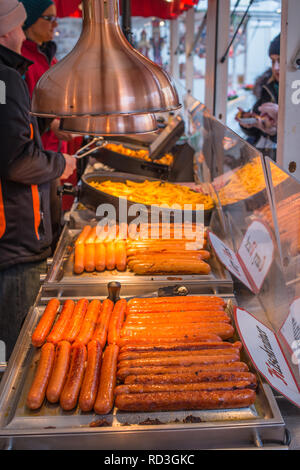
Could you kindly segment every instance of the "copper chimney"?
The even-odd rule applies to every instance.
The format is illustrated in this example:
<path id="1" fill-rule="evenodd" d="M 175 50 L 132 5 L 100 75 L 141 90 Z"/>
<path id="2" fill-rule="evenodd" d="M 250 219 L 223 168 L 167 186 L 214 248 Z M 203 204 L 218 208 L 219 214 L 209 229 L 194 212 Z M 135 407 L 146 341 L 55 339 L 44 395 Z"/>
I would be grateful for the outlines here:
<path id="1" fill-rule="evenodd" d="M 83 26 L 81 35 L 74 49 L 63 59 L 45 73 L 38 82 L 33 95 L 32 106 L 32 114 L 47 117 L 72 117 L 141 114 L 164 112 L 178 109 L 180 105 L 177 92 L 168 74 L 160 67 L 133 48 L 125 37 L 119 25 L 118 10 L 118 0 L 83 0 Z"/>
<path id="2" fill-rule="evenodd" d="M 154 114 L 138 114 L 136 115 L 116 115 L 96 117 L 75 117 L 61 119 L 60 128 L 64 131 L 80 135 L 101 136 L 110 136 L 134 134 L 144 134 L 157 131 L 158 129 L 157 122 Z"/>

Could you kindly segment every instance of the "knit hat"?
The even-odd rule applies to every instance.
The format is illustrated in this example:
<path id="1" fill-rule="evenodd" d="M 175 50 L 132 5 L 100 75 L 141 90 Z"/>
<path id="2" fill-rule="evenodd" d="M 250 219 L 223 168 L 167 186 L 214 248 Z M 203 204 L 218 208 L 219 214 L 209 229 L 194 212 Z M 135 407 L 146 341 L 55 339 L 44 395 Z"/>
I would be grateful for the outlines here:
<path id="1" fill-rule="evenodd" d="M 280 34 L 277 36 L 276 36 L 270 44 L 269 51 L 269 56 L 274 55 L 280 55 Z"/>
<path id="2" fill-rule="evenodd" d="M 0 37 L 3 36 L 13 30 L 18 26 L 23 24 L 26 19 L 26 12 L 24 6 L 16 0 L 0 0 Z"/>
<path id="3" fill-rule="evenodd" d="M 25 30 L 27 29 L 36 22 L 49 7 L 54 4 L 54 0 L 20 0 L 23 4 L 26 10 L 27 15 L 27 19 L 24 25 L 23 29 Z"/>

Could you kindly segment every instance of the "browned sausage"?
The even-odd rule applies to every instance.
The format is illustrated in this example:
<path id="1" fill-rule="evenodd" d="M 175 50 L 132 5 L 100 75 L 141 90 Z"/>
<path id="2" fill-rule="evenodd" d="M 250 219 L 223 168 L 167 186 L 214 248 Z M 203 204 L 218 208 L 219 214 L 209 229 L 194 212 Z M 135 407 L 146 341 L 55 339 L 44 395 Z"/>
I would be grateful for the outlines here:
<path id="1" fill-rule="evenodd" d="M 70 342 L 71 343 L 74 341 L 78 334 L 81 328 L 88 306 L 89 303 L 87 299 L 83 298 L 78 301 L 75 307 L 71 318 L 68 325 L 64 339 Z"/>
<path id="2" fill-rule="evenodd" d="M 206 349 L 229 349 L 233 348 L 236 349 L 241 350 L 243 344 L 239 341 L 232 343 L 224 341 L 218 341 L 216 342 L 182 343 L 154 344 L 144 345 L 132 345 L 122 346 L 120 349 L 120 355 L 124 353 L 133 353 L 158 352 L 163 351 L 167 352 L 176 351 L 196 351 Z"/>
<path id="3" fill-rule="evenodd" d="M 45 343 L 41 349 L 40 357 L 35 375 L 31 386 L 28 394 L 26 404 L 31 410 L 35 410 L 41 407 L 45 397 L 47 387 L 51 374 L 54 362 L 55 356 L 55 347 L 53 343 Z"/>
<path id="4" fill-rule="evenodd" d="M 189 383 L 191 384 L 155 384 L 151 385 L 143 384 L 120 385 L 115 388 L 115 396 L 124 394 L 145 393 L 173 392 L 194 391 L 235 390 L 248 388 L 251 389 L 255 389 L 257 386 L 248 380 L 241 381 L 215 382 Z"/>
<path id="5" fill-rule="evenodd" d="M 96 399 L 94 406 L 94 411 L 98 414 L 108 414 L 113 407 L 114 401 L 114 391 L 116 384 L 117 363 L 117 359 L 119 350 L 118 346 L 114 344 L 109 344 L 106 348 L 104 352 L 103 357 L 100 376 L 100 381 Z"/>
<path id="6" fill-rule="evenodd" d="M 55 359 L 53 368 L 51 376 L 48 385 L 46 393 L 47 400 L 52 403 L 58 403 L 60 396 L 67 374 L 70 362 L 71 348 L 71 344 L 66 341 L 62 341 L 57 344 L 55 354 Z"/>
<path id="7" fill-rule="evenodd" d="M 247 389 L 242 390 L 222 391 L 194 391 L 172 392 L 145 393 L 137 394 L 125 394 L 117 396 L 115 402 L 117 408 L 122 411 L 148 412 L 153 411 L 199 410 L 204 409 L 227 409 L 248 407 L 254 403 L 256 398 L 255 390 Z"/>
<path id="8" fill-rule="evenodd" d="M 154 342 L 157 345 L 175 343 L 190 343 L 209 342 L 213 342 L 222 341 L 220 336 L 211 333 L 191 334 L 183 333 L 173 337 L 164 336 L 152 338 L 150 337 L 134 337 L 136 338 L 128 337 L 120 337 L 117 344 L 121 347 L 128 345 L 132 346 L 145 345 L 153 345 Z"/>
<path id="9" fill-rule="evenodd" d="M 67 299 L 64 303 L 61 313 L 59 315 L 58 319 L 54 325 L 50 333 L 47 338 L 47 341 L 56 344 L 63 339 L 67 328 L 75 307 L 75 303 L 72 299 Z"/>
<path id="10" fill-rule="evenodd" d="M 127 305 L 127 301 L 125 299 L 121 299 L 115 304 L 110 320 L 108 330 L 108 334 L 107 338 L 108 344 L 117 344 L 118 339 L 119 339 L 125 316 L 126 309 Z"/>
<path id="11" fill-rule="evenodd" d="M 58 299 L 54 298 L 49 301 L 35 329 L 32 335 L 32 342 L 33 346 L 38 347 L 42 346 L 51 330 L 53 324 L 57 314 L 60 304 Z"/>
<path id="12" fill-rule="evenodd" d="M 193 327 L 187 327 L 184 325 L 173 326 L 159 327 L 152 326 L 151 328 L 139 327 L 135 328 L 124 327 L 121 331 L 121 337 L 129 337 L 135 339 L 139 337 L 145 338 L 152 338 L 152 340 L 163 336 L 172 338 L 173 337 L 179 337 L 179 335 L 191 334 L 196 335 L 201 335 L 209 333 L 215 334 L 224 340 L 232 337 L 234 333 L 234 329 L 232 325 L 225 323 L 211 323 L 193 324 Z"/>
<path id="13" fill-rule="evenodd" d="M 187 366 L 197 365 L 207 364 L 205 365 L 214 364 L 220 364 L 227 363 L 236 362 L 240 360 L 239 353 L 234 354 L 232 351 L 232 354 L 207 355 L 208 356 L 196 355 L 182 355 L 163 357 L 158 357 L 146 358 L 130 360 L 123 360 L 118 363 L 118 367 L 121 368 L 133 367 L 134 368 L 138 367 L 161 366 L 160 367 L 177 365 L 186 367 Z"/>
<path id="14" fill-rule="evenodd" d="M 156 359 L 162 358 L 184 356 L 192 357 L 195 356 L 202 356 L 231 355 L 235 355 L 239 358 L 239 349 L 232 348 L 228 348 L 214 349 L 213 348 L 209 349 L 180 351 L 157 351 L 137 353 L 135 352 L 120 352 L 118 359 L 119 362 L 123 361 L 136 360 L 141 360 L 145 359 L 158 358 Z"/>
<path id="15" fill-rule="evenodd" d="M 204 302 L 202 303 L 209 304 L 207 303 L 217 304 L 225 307 L 226 303 L 221 297 L 210 296 L 202 295 L 204 296 L 199 296 L 167 297 L 138 298 L 138 297 L 128 300 L 128 307 L 129 309 L 134 306 L 148 306 L 162 304 L 172 304 L 172 303 L 176 304 L 199 303 Z"/>
<path id="16" fill-rule="evenodd" d="M 256 376 L 253 373 L 245 371 L 237 372 L 239 371 L 222 371 L 212 371 L 189 373 L 176 374 L 140 375 L 130 375 L 126 377 L 124 383 L 127 384 L 143 384 L 147 385 L 164 384 L 184 384 L 208 382 L 228 382 L 249 381 L 255 385 L 257 384 Z"/>
<path id="17" fill-rule="evenodd" d="M 118 379 L 122 381 L 129 375 L 147 375 L 164 374 L 162 375 L 171 374 L 195 374 L 208 371 L 211 372 L 217 371 L 224 372 L 237 371 L 239 372 L 248 371 L 248 367 L 245 363 L 236 361 L 231 363 L 194 365 L 184 367 L 176 366 L 159 366 L 137 367 L 135 368 L 131 367 L 127 367 L 118 369 L 117 374 Z"/>
<path id="18" fill-rule="evenodd" d="M 86 350 L 86 346 L 81 343 L 74 342 L 72 346 L 71 353 L 70 365 L 67 377 L 62 391 L 60 397 L 60 405 L 63 410 L 68 411 L 74 409 L 77 404 L 77 402 L 84 374 L 86 357 L 87 353 Z"/>
<path id="19" fill-rule="evenodd" d="M 99 339 L 102 350 L 104 349 L 107 340 L 107 336 L 110 319 L 113 311 L 114 305 L 114 303 L 109 299 L 105 299 L 102 304 L 102 309 L 98 317 L 96 325 L 92 339 Z"/>
<path id="20" fill-rule="evenodd" d="M 101 300 L 94 299 L 89 303 L 86 314 L 83 321 L 81 328 L 76 338 L 76 342 L 81 342 L 86 345 L 91 339 L 94 333 L 95 328 L 96 324 L 101 308 Z"/>
<path id="21" fill-rule="evenodd" d="M 86 412 L 92 410 L 95 402 L 99 383 L 99 378 L 101 365 L 102 351 L 99 340 L 93 340 L 88 343 L 87 348 L 87 364 L 83 381 L 79 397 L 79 406 L 82 411 Z"/>

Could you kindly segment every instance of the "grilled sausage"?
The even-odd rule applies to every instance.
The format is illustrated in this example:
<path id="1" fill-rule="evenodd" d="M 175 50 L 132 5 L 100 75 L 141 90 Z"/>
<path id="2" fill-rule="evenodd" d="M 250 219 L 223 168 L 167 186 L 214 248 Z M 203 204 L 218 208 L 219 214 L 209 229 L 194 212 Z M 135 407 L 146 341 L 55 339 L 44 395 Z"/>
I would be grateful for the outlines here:
<path id="1" fill-rule="evenodd" d="M 91 339 L 94 333 L 95 328 L 96 324 L 101 308 L 101 304 L 100 300 L 94 299 L 89 303 L 86 314 L 83 321 L 81 328 L 77 337 L 76 338 L 76 342 L 81 342 L 86 345 Z"/>
<path id="2" fill-rule="evenodd" d="M 85 246 L 82 242 L 81 244 L 75 245 L 74 252 L 74 265 L 73 269 L 75 274 L 81 274 L 84 272 L 85 266 Z"/>
<path id="3" fill-rule="evenodd" d="M 249 407 L 255 402 L 256 394 L 254 390 L 248 389 L 243 390 L 221 391 L 193 391 L 171 392 L 146 393 L 136 394 L 125 394 L 117 396 L 115 402 L 116 407 L 122 411 L 148 412 L 153 411 L 199 410 L 204 409 L 225 409 Z"/>
<path id="4" fill-rule="evenodd" d="M 53 343 L 45 343 L 41 349 L 40 357 L 35 375 L 31 386 L 28 394 L 26 403 L 29 409 L 34 410 L 40 408 L 44 400 L 48 383 L 50 378 L 54 362 L 55 356 L 55 347 Z"/>
<path id="5" fill-rule="evenodd" d="M 172 304 L 172 303 L 176 304 L 197 303 L 212 303 L 216 305 L 220 305 L 224 307 L 226 305 L 225 301 L 221 297 L 204 295 L 202 296 L 194 296 L 187 296 L 179 297 L 181 296 L 167 297 L 160 297 L 142 298 L 136 297 L 128 301 L 128 309 L 134 306 L 148 306 L 162 304 Z"/>
<path id="6" fill-rule="evenodd" d="M 50 333 L 47 337 L 47 341 L 56 344 L 64 338 L 67 327 L 70 320 L 74 311 L 75 306 L 75 302 L 71 299 L 67 299 L 64 303 L 61 313 L 59 315 L 58 319 L 54 325 Z"/>
<path id="7" fill-rule="evenodd" d="M 71 348 L 71 344 L 66 341 L 60 341 L 56 347 L 54 364 L 50 379 L 48 385 L 46 393 L 47 400 L 51 403 L 56 403 L 58 402 L 64 385 L 68 370 L 70 362 Z"/>
<path id="8" fill-rule="evenodd" d="M 216 371 L 218 370 L 202 372 L 176 374 L 174 373 L 170 374 L 144 375 L 128 375 L 125 379 L 124 384 L 147 384 L 151 385 L 160 384 L 186 384 L 208 382 L 227 382 L 250 381 L 253 385 L 257 384 L 256 376 L 252 373 L 247 371 L 247 369 L 244 371 Z"/>
<path id="9" fill-rule="evenodd" d="M 191 357 L 195 356 L 224 355 L 239 355 L 239 349 L 232 348 L 214 349 L 212 348 L 210 349 L 178 351 L 158 351 L 135 353 L 137 352 L 120 352 L 118 359 L 119 362 L 124 361 L 135 360 L 139 359 L 140 360 L 150 358 L 161 358 L 182 356 L 186 356 Z"/>
<path id="10" fill-rule="evenodd" d="M 106 248 L 105 243 L 101 242 L 96 242 L 95 245 L 95 268 L 98 272 L 102 272 L 105 270 L 106 266 Z"/>
<path id="11" fill-rule="evenodd" d="M 86 357 L 87 355 L 86 346 L 81 343 L 74 342 L 71 349 L 71 354 L 70 365 L 65 383 L 62 390 L 60 397 L 60 405 L 63 410 L 68 411 L 74 409 L 77 404 L 77 402 L 84 374 Z"/>
<path id="12" fill-rule="evenodd" d="M 184 367 L 195 365 L 200 365 L 219 364 L 236 362 L 240 360 L 239 353 L 235 354 L 230 354 L 208 355 L 207 356 L 197 355 L 183 355 L 164 357 L 158 357 L 146 358 L 130 360 L 123 360 L 118 363 L 118 368 L 129 368 L 157 366 L 171 366 L 176 365 Z"/>
<path id="13" fill-rule="evenodd" d="M 42 346 L 51 330 L 53 324 L 57 314 L 60 304 L 58 299 L 54 298 L 49 301 L 40 320 L 39 321 L 32 335 L 32 342 L 33 346 L 38 347 Z"/>
<path id="14" fill-rule="evenodd" d="M 99 378 L 101 365 L 102 351 L 99 340 L 93 340 L 88 343 L 87 348 L 87 363 L 86 367 L 83 381 L 80 392 L 79 399 L 79 406 L 82 411 L 86 412 L 92 410 L 96 399 L 99 382 Z"/>
<path id="15" fill-rule="evenodd" d="M 234 329 L 232 325 L 225 323 L 205 323 L 201 324 L 195 324 L 191 327 L 187 327 L 184 325 L 176 327 L 167 327 L 157 328 L 153 326 L 148 329 L 145 328 L 135 329 L 127 327 L 122 328 L 121 333 L 121 337 L 128 337 L 133 339 L 140 338 L 152 338 L 153 342 L 153 338 L 162 337 L 162 336 L 171 338 L 178 337 L 185 335 L 197 336 L 204 335 L 210 333 L 219 336 L 222 340 L 228 339 L 232 337 L 234 333 Z"/>
<path id="16" fill-rule="evenodd" d="M 89 303 L 87 299 L 83 298 L 78 301 L 75 307 L 71 318 L 67 328 L 65 339 L 71 343 L 74 341 L 78 334 L 81 328 L 88 306 Z"/>
<path id="17" fill-rule="evenodd" d="M 125 315 L 127 304 L 126 300 L 124 299 L 120 299 L 115 305 L 111 317 L 109 324 L 108 330 L 108 334 L 107 338 L 108 344 L 117 344 L 118 339 L 119 339 Z"/>
<path id="18" fill-rule="evenodd" d="M 215 342 L 210 342 L 188 343 L 176 343 L 160 344 L 138 345 L 130 345 L 124 346 L 120 348 L 120 355 L 124 353 L 135 353 L 156 352 L 163 351 L 167 352 L 178 351 L 195 351 L 205 349 L 229 349 L 233 348 L 236 349 L 241 350 L 242 344 L 239 340 L 234 343 L 230 343 L 225 341 L 217 341 Z"/>
<path id="19" fill-rule="evenodd" d="M 114 401 L 114 390 L 116 385 L 117 363 L 117 359 L 119 350 L 118 346 L 114 344 L 109 344 L 106 348 L 104 352 L 103 357 L 100 376 L 100 381 L 96 399 L 94 406 L 94 411 L 98 414 L 108 414 L 113 407 Z"/>
<path id="20" fill-rule="evenodd" d="M 159 366 L 137 367 L 136 368 L 130 367 L 126 367 L 118 369 L 117 374 L 118 379 L 124 381 L 127 376 L 132 375 L 152 375 L 181 374 L 197 374 L 203 372 L 212 372 L 216 371 L 225 372 L 235 371 L 240 372 L 244 372 L 248 371 L 248 367 L 245 363 L 236 361 L 236 362 L 227 363 L 219 364 L 201 364 L 188 366 L 184 367 L 176 366 Z"/>
<path id="21" fill-rule="evenodd" d="M 114 303 L 109 299 L 105 299 L 102 304 L 102 309 L 98 317 L 96 325 L 92 339 L 98 339 L 100 343 L 102 350 L 104 349 L 107 340 L 107 336 L 110 319 L 113 311 L 114 305 Z"/>
<path id="22" fill-rule="evenodd" d="M 155 339 L 152 337 L 134 337 L 136 338 L 128 337 L 120 337 L 117 343 L 120 347 L 127 345 L 135 346 L 142 345 L 151 345 L 155 342 L 156 345 L 175 343 L 183 343 L 214 342 L 218 341 L 221 342 L 220 336 L 211 333 L 191 334 L 182 333 L 180 334 L 172 337 L 168 336 L 155 337 Z"/>

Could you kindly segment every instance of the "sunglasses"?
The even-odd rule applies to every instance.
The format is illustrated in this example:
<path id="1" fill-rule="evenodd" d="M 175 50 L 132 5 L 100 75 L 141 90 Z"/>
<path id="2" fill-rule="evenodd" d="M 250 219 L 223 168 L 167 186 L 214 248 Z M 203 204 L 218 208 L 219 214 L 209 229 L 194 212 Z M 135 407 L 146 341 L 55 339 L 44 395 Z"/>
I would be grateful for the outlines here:
<path id="1" fill-rule="evenodd" d="M 42 16 L 40 17 L 47 21 L 53 23 L 51 22 L 55 22 L 57 20 L 57 16 L 51 15 L 44 15 L 46 16 Z"/>

